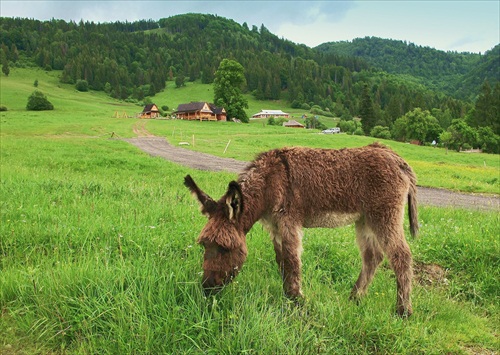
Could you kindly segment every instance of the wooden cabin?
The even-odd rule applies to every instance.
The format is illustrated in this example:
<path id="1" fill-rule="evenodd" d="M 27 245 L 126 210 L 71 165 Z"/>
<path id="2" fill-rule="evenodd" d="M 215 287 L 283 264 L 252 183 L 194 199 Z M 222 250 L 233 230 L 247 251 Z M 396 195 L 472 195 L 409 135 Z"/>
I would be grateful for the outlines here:
<path id="1" fill-rule="evenodd" d="M 180 104 L 177 109 L 174 113 L 177 119 L 189 120 L 212 121 L 227 121 L 227 116 L 226 112 L 224 108 L 218 107 L 213 104 L 205 102 L 192 102 L 187 104 Z"/>
<path id="2" fill-rule="evenodd" d="M 139 118 L 143 119 L 147 119 L 156 118 L 161 116 L 161 114 L 158 108 L 155 104 L 149 104 L 144 107 L 143 111 L 139 114 Z"/>

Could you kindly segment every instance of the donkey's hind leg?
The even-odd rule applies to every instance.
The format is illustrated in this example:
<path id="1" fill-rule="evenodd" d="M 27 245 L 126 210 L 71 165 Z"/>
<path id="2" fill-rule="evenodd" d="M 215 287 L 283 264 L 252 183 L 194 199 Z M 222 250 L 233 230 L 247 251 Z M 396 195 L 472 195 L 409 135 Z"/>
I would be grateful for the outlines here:
<path id="1" fill-rule="evenodd" d="M 358 278 L 351 292 L 350 298 L 356 300 L 367 293 L 367 289 L 373 278 L 376 270 L 384 257 L 383 252 L 374 234 L 363 221 L 358 221 L 356 224 L 357 241 L 362 259 L 362 268 Z"/>
<path id="2" fill-rule="evenodd" d="M 409 317 L 412 313 L 412 308 L 410 296 L 411 294 L 413 273 L 412 266 L 412 258 L 411 251 L 404 237 L 404 232 L 402 226 L 401 226 L 393 239 L 384 245 L 384 250 L 389 260 L 391 266 L 396 276 L 397 282 L 397 296 L 396 311 L 399 316 L 404 317 Z"/>

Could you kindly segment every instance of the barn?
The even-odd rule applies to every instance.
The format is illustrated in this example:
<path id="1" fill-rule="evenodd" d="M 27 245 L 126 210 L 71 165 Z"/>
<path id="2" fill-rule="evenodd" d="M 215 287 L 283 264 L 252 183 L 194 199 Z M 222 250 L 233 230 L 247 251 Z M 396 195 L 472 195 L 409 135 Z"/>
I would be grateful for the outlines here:
<path id="1" fill-rule="evenodd" d="M 174 113 L 177 119 L 189 120 L 212 121 L 227 121 L 227 115 L 225 109 L 222 107 L 218 107 L 213 104 L 206 102 L 191 102 L 186 104 L 180 104 L 177 109 Z"/>

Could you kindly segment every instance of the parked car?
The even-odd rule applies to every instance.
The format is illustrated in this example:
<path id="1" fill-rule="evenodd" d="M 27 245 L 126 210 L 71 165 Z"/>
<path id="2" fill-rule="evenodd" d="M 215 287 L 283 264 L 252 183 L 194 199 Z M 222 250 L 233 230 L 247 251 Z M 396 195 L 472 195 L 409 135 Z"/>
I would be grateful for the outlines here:
<path id="1" fill-rule="evenodd" d="M 323 134 L 335 134 L 340 133 L 340 128 L 336 127 L 334 128 L 330 128 L 322 131 Z"/>

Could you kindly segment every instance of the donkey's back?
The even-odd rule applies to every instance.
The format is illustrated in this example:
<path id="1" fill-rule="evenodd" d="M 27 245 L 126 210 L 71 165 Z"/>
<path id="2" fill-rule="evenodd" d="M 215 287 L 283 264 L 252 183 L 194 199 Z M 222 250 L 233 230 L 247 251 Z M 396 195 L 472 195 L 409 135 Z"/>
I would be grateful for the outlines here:
<path id="1" fill-rule="evenodd" d="M 416 234 L 418 228 L 416 206 L 416 177 L 410 166 L 393 151 L 379 144 L 373 144 L 366 147 L 336 150 L 297 147 L 277 149 L 263 153 L 254 161 L 240 177 L 242 184 L 249 180 L 258 181 L 264 185 L 260 187 L 266 191 L 268 210 L 265 219 L 273 218 L 273 213 L 279 211 L 293 215 L 293 220 L 301 222 L 303 227 L 334 227 L 352 223 L 363 217 L 373 220 L 385 214 L 400 216 L 408 200 L 410 207 L 411 234 Z M 255 175 L 261 175 L 256 180 Z"/>

